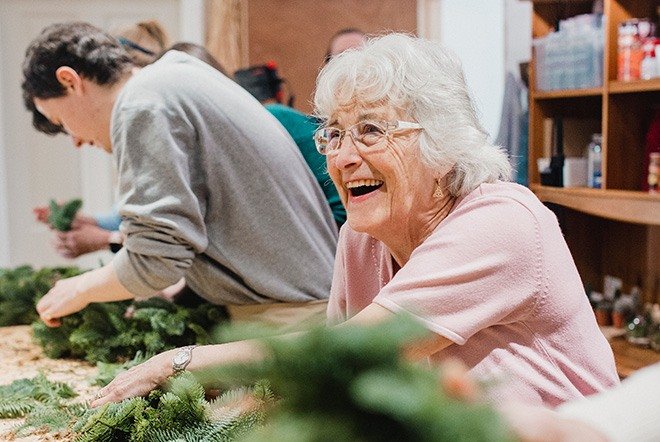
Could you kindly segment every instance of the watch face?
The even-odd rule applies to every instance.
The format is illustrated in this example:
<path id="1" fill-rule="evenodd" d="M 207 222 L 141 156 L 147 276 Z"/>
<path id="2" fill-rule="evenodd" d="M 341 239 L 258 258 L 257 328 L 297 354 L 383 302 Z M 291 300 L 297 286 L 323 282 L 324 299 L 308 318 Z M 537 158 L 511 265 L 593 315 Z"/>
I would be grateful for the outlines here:
<path id="1" fill-rule="evenodd" d="M 174 356 L 173 362 L 178 365 L 180 365 L 184 363 L 188 360 L 188 353 L 182 352 L 181 352 Z"/>

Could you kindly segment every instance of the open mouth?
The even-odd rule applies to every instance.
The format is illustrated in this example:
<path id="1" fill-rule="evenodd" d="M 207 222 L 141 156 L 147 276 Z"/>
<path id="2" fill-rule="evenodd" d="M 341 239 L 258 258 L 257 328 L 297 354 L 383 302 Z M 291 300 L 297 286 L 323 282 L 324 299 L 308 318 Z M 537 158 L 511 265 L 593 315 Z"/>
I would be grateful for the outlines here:
<path id="1" fill-rule="evenodd" d="M 353 181 L 346 183 L 346 187 L 351 195 L 355 197 L 365 195 L 369 193 L 373 192 L 380 188 L 385 183 L 380 180 L 368 179 L 365 180 L 359 180 Z"/>

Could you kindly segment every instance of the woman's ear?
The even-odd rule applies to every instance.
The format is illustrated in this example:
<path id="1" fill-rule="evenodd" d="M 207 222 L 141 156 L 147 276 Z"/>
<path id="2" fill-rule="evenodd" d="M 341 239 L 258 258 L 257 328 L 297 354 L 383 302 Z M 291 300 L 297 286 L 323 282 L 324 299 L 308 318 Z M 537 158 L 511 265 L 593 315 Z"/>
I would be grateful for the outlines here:
<path id="1" fill-rule="evenodd" d="M 82 93 L 82 79 L 76 71 L 72 68 L 68 66 L 62 66 L 57 69 L 55 74 L 58 81 L 61 85 L 67 89 L 67 92 L 78 93 Z"/>

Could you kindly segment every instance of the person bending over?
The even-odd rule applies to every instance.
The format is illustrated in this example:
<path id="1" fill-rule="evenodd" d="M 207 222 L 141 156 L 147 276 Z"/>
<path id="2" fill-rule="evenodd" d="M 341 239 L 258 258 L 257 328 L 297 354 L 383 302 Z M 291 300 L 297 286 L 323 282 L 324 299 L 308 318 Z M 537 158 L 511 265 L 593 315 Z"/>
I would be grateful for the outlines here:
<path id="1" fill-rule="evenodd" d="M 80 310 L 90 303 L 150 297 L 184 278 L 192 290 L 210 302 L 227 306 L 232 318 L 254 315 L 282 318 L 281 309 L 289 315 L 280 324 L 295 323 L 321 315 L 329 292 L 337 231 L 322 193 L 291 140 L 272 121 L 265 110 L 240 87 L 201 60 L 173 50 L 146 68 L 138 69 L 115 38 L 87 23 L 73 22 L 48 26 L 29 46 L 23 66 L 23 92 L 25 104 L 32 113 L 34 127 L 48 134 L 64 133 L 72 137 L 74 145 L 90 144 L 112 153 L 117 170 L 121 231 L 125 237 L 124 246 L 108 265 L 73 278 L 61 280 L 38 302 L 37 310 L 47 325 L 58 326 L 60 318 Z"/>

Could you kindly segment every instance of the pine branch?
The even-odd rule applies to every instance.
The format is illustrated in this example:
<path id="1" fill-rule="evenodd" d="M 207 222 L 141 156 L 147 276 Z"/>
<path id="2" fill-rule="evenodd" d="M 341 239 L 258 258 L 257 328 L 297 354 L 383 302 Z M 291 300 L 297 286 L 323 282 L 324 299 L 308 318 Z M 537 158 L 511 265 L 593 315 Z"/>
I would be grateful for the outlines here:
<path id="1" fill-rule="evenodd" d="M 262 389 L 257 392 L 253 399 L 249 399 L 252 390 L 243 389 L 240 393 L 228 394 L 233 398 L 239 397 L 252 402 L 249 408 L 242 408 L 235 403 L 235 407 L 223 415 L 224 419 L 218 419 L 207 411 L 214 408 L 213 404 L 204 400 L 204 390 L 191 374 L 185 373 L 171 380 L 167 392 L 153 391 L 147 399 L 137 398 L 129 399 L 116 404 L 107 404 L 98 410 L 89 410 L 72 428 L 78 434 L 77 442 L 101 440 L 128 440 L 138 442 L 165 441 L 229 441 L 263 423 L 264 415 L 263 408 L 267 405 L 263 398 L 271 396 Z"/>
<path id="2" fill-rule="evenodd" d="M 281 399 L 278 409 L 264 428 L 249 435 L 246 440 L 275 442 L 294 441 L 372 441 L 395 440 L 436 441 L 507 441 L 511 436 L 494 410 L 483 404 L 469 404 L 449 397 L 441 391 L 438 373 L 404 361 L 400 355 L 402 347 L 413 340 L 425 336 L 425 329 L 411 319 L 397 317 L 396 320 L 373 327 L 318 328 L 293 339 L 272 338 L 266 341 L 271 357 L 259 362 L 219 368 L 210 374 L 211 378 L 230 380 L 236 385 L 246 385 L 261 379 L 267 379 L 275 392 Z"/>
<path id="3" fill-rule="evenodd" d="M 50 213 L 48 217 L 48 223 L 56 230 L 65 232 L 71 230 L 71 226 L 76 214 L 82 206 L 82 199 L 74 199 L 60 205 L 54 200 L 50 200 L 49 207 L 50 205 Z"/>
<path id="4" fill-rule="evenodd" d="M 207 331 L 218 325 L 217 318 L 226 318 L 221 307 L 204 304 L 191 309 L 182 307 L 160 299 L 132 303 L 124 302 L 90 304 L 84 311 L 63 318 L 62 327 L 51 328 L 40 322 L 34 322 L 33 329 L 35 340 L 41 345 L 48 356 L 54 358 L 68 357 L 83 358 L 90 362 L 117 362 L 129 360 L 139 352 L 146 354 L 155 354 L 171 348 L 198 343 L 202 344 L 211 341 Z"/>

